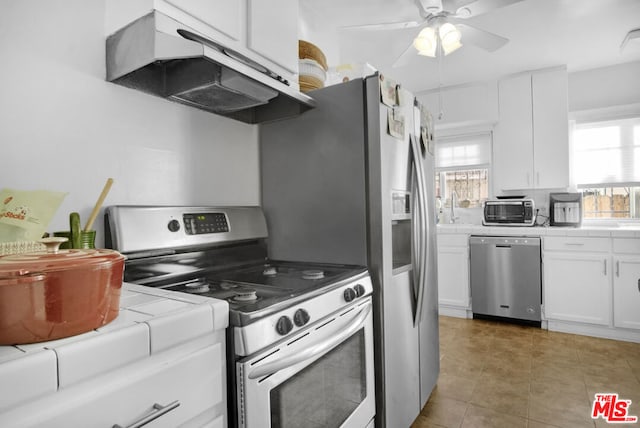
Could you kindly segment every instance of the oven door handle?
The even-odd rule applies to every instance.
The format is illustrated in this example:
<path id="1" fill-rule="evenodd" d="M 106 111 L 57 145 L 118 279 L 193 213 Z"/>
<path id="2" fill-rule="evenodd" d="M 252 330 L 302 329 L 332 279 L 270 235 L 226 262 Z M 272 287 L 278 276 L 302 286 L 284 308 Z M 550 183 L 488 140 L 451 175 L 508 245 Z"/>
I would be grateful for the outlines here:
<path id="1" fill-rule="evenodd" d="M 361 328 L 371 311 L 371 303 L 369 302 L 359 313 L 355 319 L 350 324 L 350 325 L 339 334 L 319 343 L 314 344 L 303 351 L 260 366 L 252 370 L 248 375 L 248 379 L 254 379 L 275 373 L 299 363 L 322 354 L 335 347 Z"/>

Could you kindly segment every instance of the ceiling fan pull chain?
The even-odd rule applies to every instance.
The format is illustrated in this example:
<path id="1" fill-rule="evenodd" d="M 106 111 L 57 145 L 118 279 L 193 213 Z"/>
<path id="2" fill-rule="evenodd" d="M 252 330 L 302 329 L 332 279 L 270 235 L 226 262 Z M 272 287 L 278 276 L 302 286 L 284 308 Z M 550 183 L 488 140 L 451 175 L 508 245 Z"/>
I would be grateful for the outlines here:
<path id="1" fill-rule="evenodd" d="M 442 99 L 442 77 L 441 68 L 442 56 L 443 56 L 441 51 L 437 56 L 438 66 L 438 99 L 439 109 L 438 120 L 442 120 L 443 116 Z M 441 48 L 440 43 L 438 40 L 438 50 L 442 49 Z"/>

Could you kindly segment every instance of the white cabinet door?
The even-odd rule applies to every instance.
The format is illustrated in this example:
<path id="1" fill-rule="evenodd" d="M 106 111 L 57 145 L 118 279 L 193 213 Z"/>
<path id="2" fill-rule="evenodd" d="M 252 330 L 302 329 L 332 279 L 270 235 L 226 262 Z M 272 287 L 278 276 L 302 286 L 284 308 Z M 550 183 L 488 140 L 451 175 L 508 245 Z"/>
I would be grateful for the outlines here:
<path id="1" fill-rule="evenodd" d="M 107 0 L 105 10 L 107 35 L 136 19 L 150 12 L 154 9 L 176 20 L 209 38 L 254 60 L 282 76 L 293 84 L 297 84 L 298 60 L 298 20 L 299 9 L 297 0 L 274 0 L 268 1 L 254 0 L 139 0 L 132 2 L 121 0 Z"/>
<path id="2" fill-rule="evenodd" d="M 233 0 L 165 0 L 165 1 L 192 16 L 200 20 L 215 30 L 220 32 L 234 40 L 241 40 L 244 17 L 243 1 Z"/>
<path id="3" fill-rule="evenodd" d="M 543 258 L 543 298 L 546 318 L 550 320 L 558 320 L 579 322 L 603 325 L 609 325 L 610 319 L 610 282 L 611 268 L 608 254 L 558 253 L 545 252 Z"/>
<path id="4" fill-rule="evenodd" d="M 614 306 L 614 326 L 627 328 L 640 329 L 640 257 L 635 256 L 620 256 L 615 258 L 614 263 L 614 267 L 615 271 L 613 284 Z"/>
<path id="5" fill-rule="evenodd" d="M 469 261 L 468 248 L 464 247 L 438 247 L 438 298 L 439 304 L 468 308 L 470 295 L 469 288 Z"/>
<path id="6" fill-rule="evenodd" d="M 292 0 L 248 0 L 247 8 L 248 22 L 247 46 L 251 50 L 279 65 L 292 73 L 298 73 L 298 0 Z"/>
<path id="7" fill-rule="evenodd" d="M 568 80 L 566 68 L 558 68 L 519 75 L 499 81 L 499 99 L 500 119 L 494 130 L 494 148 L 493 167 L 495 179 L 494 189 L 497 194 L 504 190 L 529 189 L 535 188 L 546 189 L 567 188 L 569 183 L 568 108 Z"/>
<path id="8" fill-rule="evenodd" d="M 499 82 L 499 99 L 500 119 L 494 130 L 493 154 L 494 188 L 498 195 L 503 190 L 533 188 L 533 142 L 531 88 L 531 74 L 523 74 Z"/>
<path id="9" fill-rule="evenodd" d="M 553 70 L 537 72 L 532 74 L 532 86 L 534 163 L 534 188 L 563 188 L 569 186 L 568 104 L 568 77 L 565 69 L 557 69 Z"/>

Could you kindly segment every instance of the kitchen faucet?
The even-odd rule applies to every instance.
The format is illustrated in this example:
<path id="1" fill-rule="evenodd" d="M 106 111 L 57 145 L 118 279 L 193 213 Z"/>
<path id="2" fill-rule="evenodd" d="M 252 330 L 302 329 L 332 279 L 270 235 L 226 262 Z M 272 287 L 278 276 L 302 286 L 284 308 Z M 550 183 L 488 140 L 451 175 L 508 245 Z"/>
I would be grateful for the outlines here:
<path id="1" fill-rule="evenodd" d="M 454 189 L 451 193 L 450 213 L 450 218 L 449 223 L 454 224 L 456 221 L 455 213 L 454 210 L 454 206 L 458 197 L 458 196 L 455 190 Z"/>

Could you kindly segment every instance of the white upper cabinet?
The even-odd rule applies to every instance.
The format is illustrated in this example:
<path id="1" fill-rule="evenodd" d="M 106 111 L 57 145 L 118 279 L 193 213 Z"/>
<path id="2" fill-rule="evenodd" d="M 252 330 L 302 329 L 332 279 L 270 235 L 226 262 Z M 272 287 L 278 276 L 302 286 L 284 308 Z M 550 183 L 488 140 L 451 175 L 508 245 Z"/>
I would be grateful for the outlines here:
<path id="1" fill-rule="evenodd" d="M 565 188 L 569 186 L 569 143 L 568 120 L 568 76 L 565 68 L 557 70 L 537 72 L 532 75 L 533 118 L 534 164 L 535 179 L 534 188 Z"/>
<path id="2" fill-rule="evenodd" d="M 217 31 L 234 40 L 241 41 L 244 29 L 244 6 L 241 1 L 235 0 L 218 0 L 214 1 L 208 0 L 164 0 L 170 5 L 172 5 L 192 16 L 197 18 L 214 30 Z"/>
<path id="3" fill-rule="evenodd" d="M 499 99 L 500 119 L 494 130 L 494 190 L 497 195 L 504 190 L 531 189 L 557 189 L 569 187 L 568 132 L 568 82 L 566 68 L 557 68 L 518 75 L 499 81 Z"/>
<path id="4" fill-rule="evenodd" d="M 202 35 L 263 65 L 292 83 L 297 88 L 298 58 L 298 0 L 275 0 L 269 1 L 247 0 L 139 0 L 134 2 L 123 0 L 106 0 L 106 33 L 111 34 L 134 20 L 155 10 L 167 15 L 194 30 Z"/>
<path id="5" fill-rule="evenodd" d="M 495 189 L 498 195 L 502 189 L 523 189 L 532 187 L 533 161 L 533 133 L 531 87 L 531 74 L 524 74 L 508 79 L 499 82 L 499 99 L 500 119 L 494 130 L 493 165 Z"/>
<path id="6" fill-rule="evenodd" d="M 248 0 L 248 37 L 247 44 L 248 48 L 271 61 L 280 65 L 292 73 L 297 73 L 298 67 L 298 0 L 293 0 Z"/>

